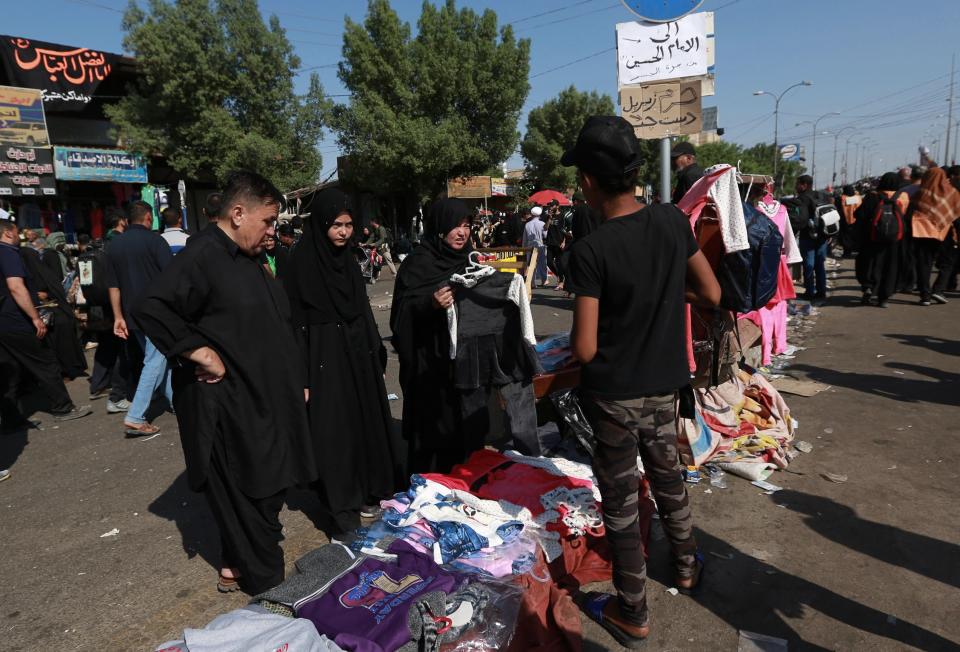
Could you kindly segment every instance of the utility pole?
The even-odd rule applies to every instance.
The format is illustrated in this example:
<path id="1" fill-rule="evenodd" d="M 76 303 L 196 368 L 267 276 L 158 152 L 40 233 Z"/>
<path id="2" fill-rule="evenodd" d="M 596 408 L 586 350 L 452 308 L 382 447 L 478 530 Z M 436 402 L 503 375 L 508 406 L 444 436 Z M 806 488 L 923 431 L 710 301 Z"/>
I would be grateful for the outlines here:
<path id="1" fill-rule="evenodd" d="M 951 70 L 950 95 L 948 100 L 949 106 L 947 125 L 946 138 L 943 163 L 949 165 L 949 162 L 945 159 L 949 159 L 951 136 L 951 129 L 953 122 L 952 118 L 954 98 L 954 84 L 955 62 L 955 53 L 952 57 Z"/>

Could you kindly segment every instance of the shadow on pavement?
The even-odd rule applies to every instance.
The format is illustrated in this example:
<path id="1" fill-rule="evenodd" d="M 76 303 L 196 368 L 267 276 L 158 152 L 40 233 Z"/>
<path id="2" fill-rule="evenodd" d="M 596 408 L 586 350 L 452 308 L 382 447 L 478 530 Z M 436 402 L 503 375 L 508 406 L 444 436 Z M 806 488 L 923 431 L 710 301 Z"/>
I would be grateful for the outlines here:
<path id="1" fill-rule="evenodd" d="M 809 378 L 829 385 L 843 387 L 901 402 L 916 402 L 937 403 L 949 406 L 957 406 L 960 402 L 956 389 L 960 374 L 915 365 L 891 362 L 884 366 L 893 369 L 916 372 L 935 380 L 908 379 L 898 375 L 887 375 L 846 372 L 804 364 L 796 364 L 791 367 L 791 372 L 802 372 Z"/>
<path id="2" fill-rule="evenodd" d="M 702 531 L 696 531 L 698 543 L 703 552 L 734 556 L 728 561 L 707 553 L 707 568 L 703 590 L 695 600 L 736 629 L 756 632 L 789 640 L 791 650 L 831 650 L 806 641 L 794 630 L 788 620 L 803 618 L 809 608 L 837 622 L 873 635 L 926 650 L 960 650 L 956 643 L 911 622 L 892 618 L 887 614 L 798 576 L 786 573 L 770 563 L 748 554 Z"/>
<path id="3" fill-rule="evenodd" d="M 809 528 L 825 538 L 845 546 L 853 551 L 908 570 L 953 587 L 960 588 L 960 567 L 955 563 L 960 557 L 960 546 L 888 525 L 871 521 L 861 518 L 853 508 L 838 503 L 828 498 L 785 489 L 773 495 L 775 503 L 788 509 L 805 515 L 804 522 Z"/>
<path id="4" fill-rule="evenodd" d="M 954 340 L 949 340 L 937 337 L 922 335 L 896 334 L 884 334 L 885 337 L 897 340 L 902 344 L 918 347 L 926 348 L 933 352 L 941 355 L 960 356 L 960 341 Z"/>
<path id="5" fill-rule="evenodd" d="M 25 428 L 13 432 L 0 435 L 0 470 L 11 469 L 28 444 L 28 430 Z"/>
<path id="6" fill-rule="evenodd" d="M 199 555 L 216 570 L 220 571 L 220 543 L 217 527 L 204 497 L 190 490 L 187 480 L 186 472 L 182 472 L 170 486 L 148 506 L 150 512 L 175 523 L 181 534 L 183 548 L 190 559 Z"/>

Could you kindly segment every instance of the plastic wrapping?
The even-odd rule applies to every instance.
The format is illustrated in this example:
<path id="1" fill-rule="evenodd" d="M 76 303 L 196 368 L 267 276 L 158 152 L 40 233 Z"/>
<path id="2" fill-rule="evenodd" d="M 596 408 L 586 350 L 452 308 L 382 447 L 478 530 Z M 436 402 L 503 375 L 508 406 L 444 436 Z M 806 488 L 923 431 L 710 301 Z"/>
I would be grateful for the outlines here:
<path id="1" fill-rule="evenodd" d="M 506 649 L 509 645 L 516 628 L 522 594 L 520 587 L 500 582 L 483 581 L 471 583 L 465 590 L 449 596 L 446 603 L 447 615 L 453 622 L 448 622 L 440 618 L 437 623 L 442 626 L 437 631 L 438 636 L 426 636 L 420 642 L 420 648 L 429 652 L 490 652 Z M 458 615 L 472 608 L 473 612 L 468 625 L 455 625 Z"/>
<path id="2" fill-rule="evenodd" d="M 568 430 L 592 458 L 595 450 L 595 435 L 582 410 L 576 389 L 569 389 L 552 394 L 550 398 L 557 412 Z"/>

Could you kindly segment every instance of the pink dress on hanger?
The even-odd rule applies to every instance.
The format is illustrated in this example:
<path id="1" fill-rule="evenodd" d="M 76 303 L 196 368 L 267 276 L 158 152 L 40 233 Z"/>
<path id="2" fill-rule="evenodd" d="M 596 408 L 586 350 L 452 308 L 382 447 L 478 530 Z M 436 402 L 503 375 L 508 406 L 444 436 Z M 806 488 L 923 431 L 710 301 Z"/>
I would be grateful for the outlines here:
<path id="1" fill-rule="evenodd" d="M 790 225 L 786 208 L 768 193 L 757 203 L 756 208 L 764 215 L 772 220 L 783 237 L 784 242 L 779 269 L 777 291 L 765 307 L 747 314 L 742 318 L 748 318 L 760 327 L 762 335 L 762 362 L 764 366 L 771 364 L 773 355 L 782 353 L 788 349 L 787 334 L 788 300 L 797 298 L 789 268 L 789 264 L 801 262 L 802 258 Z"/>

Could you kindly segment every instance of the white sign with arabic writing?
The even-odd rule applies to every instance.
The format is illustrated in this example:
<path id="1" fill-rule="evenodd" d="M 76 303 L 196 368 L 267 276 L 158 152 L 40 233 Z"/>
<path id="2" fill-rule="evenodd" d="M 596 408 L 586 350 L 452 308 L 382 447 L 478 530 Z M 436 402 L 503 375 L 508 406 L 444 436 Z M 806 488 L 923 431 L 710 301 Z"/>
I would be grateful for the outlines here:
<path id="1" fill-rule="evenodd" d="M 618 78 L 620 86 L 627 86 L 665 80 L 706 75 L 711 62 L 709 54 L 713 44 L 708 42 L 710 15 L 708 11 L 687 16 L 677 21 L 661 23 L 630 22 L 617 24 Z"/>

